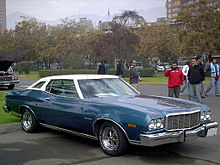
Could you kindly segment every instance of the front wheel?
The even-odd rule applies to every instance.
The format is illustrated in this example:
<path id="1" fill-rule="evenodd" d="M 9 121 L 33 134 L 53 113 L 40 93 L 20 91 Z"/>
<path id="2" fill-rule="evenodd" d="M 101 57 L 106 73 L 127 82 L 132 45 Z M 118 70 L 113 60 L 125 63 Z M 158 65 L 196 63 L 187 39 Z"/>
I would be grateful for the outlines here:
<path id="1" fill-rule="evenodd" d="M 21 125 L 24 131 L 30 133 L 34 132 L 38 129 L 39 125 L 37 121 L 31 111 L 27 109 L 25 109 L 22 114 L 21 123 Z"/>
<path id="2" fill-rule="evenodd" d="M 125 135 L 119 127 L 114 124 L 109 122 L 106 122 L 101 125 L 99 133 L 99 141 L 104 152 L 109 155 L 115 156 L 124 154 L 127 150 L 128 146 L 128 142 L 126 137 Z"/>

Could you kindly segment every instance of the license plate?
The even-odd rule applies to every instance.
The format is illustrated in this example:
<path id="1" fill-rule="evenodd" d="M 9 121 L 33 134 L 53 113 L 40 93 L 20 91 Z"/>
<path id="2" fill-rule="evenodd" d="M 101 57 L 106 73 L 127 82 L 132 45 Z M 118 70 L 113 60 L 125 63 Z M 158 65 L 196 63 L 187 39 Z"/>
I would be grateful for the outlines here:
<path id="1" fill-rule="evenodd" d="M 210 128 L 209 130 L 208 128 L 207 135 L 208 136 L 216 136 L 217 134 L 217 132 L 218 128 Z"/>

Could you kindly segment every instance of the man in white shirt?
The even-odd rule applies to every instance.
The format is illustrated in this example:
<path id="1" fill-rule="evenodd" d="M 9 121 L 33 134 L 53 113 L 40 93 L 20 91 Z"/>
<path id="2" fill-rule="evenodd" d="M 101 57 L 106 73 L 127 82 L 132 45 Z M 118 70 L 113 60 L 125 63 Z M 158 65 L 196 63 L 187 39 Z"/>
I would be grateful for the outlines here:
<path id="1" fill-rule="evenodd" d="M 187 86 L 188 88 L 188 96 L 190 96 L 190 84 L 188 78 L 188 74 L 190 63 L 190 61 L 187 61 L 183 67 L 182 71 L 184 76 L 184 85 L 181 89 L 180 91 L 180 95 L 182 95 L 182 94 L 186 88 Z"/>

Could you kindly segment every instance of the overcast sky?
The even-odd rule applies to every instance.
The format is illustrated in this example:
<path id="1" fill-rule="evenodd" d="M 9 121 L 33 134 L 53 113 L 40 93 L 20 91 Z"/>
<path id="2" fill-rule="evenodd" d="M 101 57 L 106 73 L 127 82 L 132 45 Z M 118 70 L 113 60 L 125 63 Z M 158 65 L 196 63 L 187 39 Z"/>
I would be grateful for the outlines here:
<path id="1" fill-rule="evenodd" d="M 110 13 L 119 13 L 123 10 L 147 10 L 153 8 L 160 7 L 164 7 L 165 5 L 165 0 L 6 0 L 7 10 L 7 14 L 11 14 L 14 12 L 22 12 L 29 15 L 34 16 L 34 17 L 46 20 L 51 20 L 58 19 L 66 17 L 73 15 L 88 14 L 97 14 L 101 16 L 103 15 L 107 15 L 109 9 Z"/>

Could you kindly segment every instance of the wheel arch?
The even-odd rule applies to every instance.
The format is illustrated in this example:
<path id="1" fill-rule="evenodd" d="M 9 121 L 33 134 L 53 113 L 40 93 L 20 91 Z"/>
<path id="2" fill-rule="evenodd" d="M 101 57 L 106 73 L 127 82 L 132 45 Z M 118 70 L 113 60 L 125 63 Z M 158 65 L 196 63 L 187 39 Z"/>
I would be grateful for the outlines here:
<path id="1" fill-rule="evenodd" d="M 117 122 L 111 119 L 105 118 L 100 118 L 96 120 L 95 121 L 93 125 L 93 130 L 94 134 L 98 137 L 98 133 L 99 129 L 104 122 L 109 122 L 114 124 L 119 127 L 120 131 L 121 129 L 122 131 L 125 135 L 125 136 L 129 143 L 130 141 L 130 140 L 124 128 Z"/>
<path id="2" fill-rule="evenodd" d="M 37 121 L 38 121 L 36 116 L 34 112 L 29 106 L 25 105 L 20 105 L 19 109 L 21 114 L 22 114 L 25 109 L 28 109 L 34 116 Z"/>

